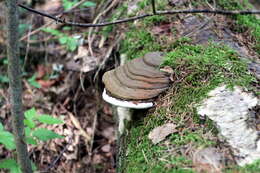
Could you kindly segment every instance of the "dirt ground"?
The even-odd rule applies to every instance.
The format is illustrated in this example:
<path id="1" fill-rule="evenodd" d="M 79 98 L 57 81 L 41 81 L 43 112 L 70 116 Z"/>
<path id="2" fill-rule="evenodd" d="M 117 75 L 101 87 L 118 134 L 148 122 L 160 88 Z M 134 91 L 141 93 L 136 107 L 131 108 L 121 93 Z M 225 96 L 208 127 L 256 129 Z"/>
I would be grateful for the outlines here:
<path id="1" fill-rule="evenodd" d="M 65 136 L 65 138 L 52 140 L 46 143 L 41 143 L 36 146 L 29 146 L 30 159 L 35 163 L 40 172 L 78 172 L 76 173 L 85 172 L 115 172 L 115 131 L 114 122 L 110 106 L 102 100 L 101 95 L 103 88 L 100 79 L 103 73 L 108 69 L 112 68 L 116 65 L 115 56 L 116 44 L 112 44 L 113 39 L 107 37 L 103 46 L 97 47 L 101 36 L 93 34 L 97 29 L 92 30 L 92 34 L 87 34 L 90 29 L 78 28 L 69 28 L 68 31 L 62 31 L 63 26 L 38 15 L 33 15 L 21 9 L 20 24 L 21 54 L 24 70 L 23 88 L 24 92 L 23 97 L 24 111 L 34 107 L 38 113 L 48 114 L 61 119 L 66 123 L 59 125 L 42 126 L 54 131 L 59 134 Z M 0 120 L 7 130 L 11 130 L 10 107 L 8 100 L 8 84 L 1 79 L 0 86 Z M 7 65 L 3 63 L 6 59 L 5 42 L 6 36 L 4 30 L 5 18 L 3 3 L 1 3 L 0 22 L 1 31 L 0 34 L 0 67 L 1 77 L 6 76 Z M 64 19 L 73 17 L 78 21 L 83 23 L 92 22 L 94 12 L 99 11 L 93 7 L 71 9 L 63 15 Z M 32 8 L 54 15 L 64 12 L 64 8 L 60 0 L 52 0 L 50 1 L 39 1 L 31 5 Z M 77 41 L 78 51 L 72 51 L 57 41 L 57 36 L 46 33 L 36 29 L 48 28 L 54 29 L 67 36 L 73 38 L 81 37 Z M 0 148 L 0 159 L 7 158 L 14 155 L 1 145 Z M 93 40 L 92 47 L 93 53 L 88 52 L 89 47 L 85 44 L 88 37 Z M 104 57 L 106 57 L 106 65 L 98 70 L 97 65 L 103 62 Z M 89 66 L 83 59 L 88 59 L 94 63 L 93 67 Z M 36 87 L 32 83 L 39 83 L 41 87 Z M 107 3 L 102 8 L 106 8 L 111 4 Z M 30 6 L 27 1 L 20 2 Z M 108 8 L 113 9 L 118 3 Z M 35 78 L 30 80 L 33 75 Z"/>

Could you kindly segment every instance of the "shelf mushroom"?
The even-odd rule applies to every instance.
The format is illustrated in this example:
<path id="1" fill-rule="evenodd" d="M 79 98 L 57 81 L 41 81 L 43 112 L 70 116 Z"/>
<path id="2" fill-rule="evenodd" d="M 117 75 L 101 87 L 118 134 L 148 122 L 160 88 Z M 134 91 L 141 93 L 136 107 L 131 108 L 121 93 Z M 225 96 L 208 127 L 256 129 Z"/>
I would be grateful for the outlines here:
<path id="1" fill-rule="evenodd" d="M 119 133 L 122 134 L 124 129 L 124 123 L 123 123 L 125 119 L 130 120 L 131 118 L 131 109 L 146 109 L 154 106 L 153 100 L 161 93 L 168 89 L 170 81 L 169 77 L 166 73 L 159 70 L 159 66 L 163 61 L 163 53 L 159 52 L 152 52 L 147 54 L 143 57 L 134 59 L 130 61 L 125 64 L 105 73 L 103 76 L 102 80 L 105 85 L 105 88 L 102 95 L 104 100 L 109 103 L 117 107 L 117 111 L 119 123 Z"/>

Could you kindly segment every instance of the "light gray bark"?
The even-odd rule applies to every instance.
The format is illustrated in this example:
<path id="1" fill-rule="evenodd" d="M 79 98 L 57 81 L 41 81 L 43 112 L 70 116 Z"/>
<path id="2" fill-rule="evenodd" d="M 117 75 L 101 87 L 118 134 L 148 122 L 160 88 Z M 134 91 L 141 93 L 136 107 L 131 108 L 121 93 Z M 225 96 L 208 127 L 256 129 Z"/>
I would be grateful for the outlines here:
<path id="1" fill-rule="evenodd" d="M 9 60 L 8 66 L 9 86 L 11 107 L 12 121 L 13 132 L 15 136 L 16 148 L 17 154 L 17 158 L 18 162 L 21 167 L 23 173 L 32 173 L 31 164 L 28 155 L 27 146 L 24 140 L 24 126 L 23 121 L 24 117 L 22 109 L 22 94 L 21 71 L 21 65 L 19 61 L 19 56 L 18 26 L 18 22 L 19 18 L 18 11 L 17 0 L 6 0 L 7 14 L 7 19 L 6 17 L 8 36 L 7 44 L 8 62 Z"/>

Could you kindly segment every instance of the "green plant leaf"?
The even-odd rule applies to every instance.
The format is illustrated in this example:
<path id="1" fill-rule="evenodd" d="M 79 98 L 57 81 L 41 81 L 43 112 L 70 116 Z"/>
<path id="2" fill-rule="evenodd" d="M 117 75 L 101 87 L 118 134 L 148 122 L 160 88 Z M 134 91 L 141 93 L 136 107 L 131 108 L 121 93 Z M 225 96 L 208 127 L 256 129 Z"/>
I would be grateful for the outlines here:
<path id="1" fill-rule="evenodd" d="M 33 120 L 25 119 L 24 122 L 25 125 L 30 128 L 35 128 L 36 125 Z"/>
<path id="2" fill-rule="evenodd" d="M 63 6 L 65 10 L 68 10 L 75 5 L 78 1 L 79 0 L 74 0 L 74 2 L 72 2 L 68 0 L 63 0 L 62 3 L 63 1 Z"/>
<path id="3" fill-rule="evenodd" d="M 49 33 L 55 36 L 60 36 L 63 34 L 61 32 L 55 29 L 49 28 L 43 28 L 42 31 Z"/>
<path id="4" fill-rule="evenodd" d="M 89 1 L 87 1 L 81 5 L 84 7 L 95 7 L 96 5 L 96 3 Z"/>
<path id="5" fill-rule="evenodd" d="M 26 138 L 25 139 L 28 144 L 37 145 L 37 141 L 34 139 L 35 138 L 31 136 L 31 128 L 27 127 L 25 129 L 25 134 Z"/>
<path id="6" fill-rule="evenodd" d="M 35 109 L 36 108 L 32 108 L 28 110 L 24 113 L 25 115 L 26 120 L 25 118 L 24 123 L 24 124 L 30 128 L 35 128 L 36 124 L 35 124 L 34 120 L 37 115 L 37 113 Z"/>
<path id="7" fill-rule="evenodd" d="M 3 60 L 3 64 L 8 65 L 8 61 L 9 62 L 7 58 Z"/>
<path id="8" fill-rule="evenodd" d="M 70 31 L 72 28 L 68 26 L 65 26 L 61 29 L 64 31 Z"/>
<path id="9" fill-rule="evenodd" d="M 0 131 L 0 143 L 4 145 L 7 149 L 12 150 L 16 148 L 13 134 L 7 131 Z"/>
<path id="10" fill-rule="evenodd" d="M 62 37 L 60 37 L 59 40 L 60 44 L 64 44 L 67 43 L 68 37 L 64 36 Z"/>
<path id="11" fill-rule="evenodd" d="M 31 161 L 32 169 L 34 173 L 37 169 L 36 165 L 34 165 L 36 164 Z"/>
<path id="12" fill-rule="evenodd" d="M 26 111 L 25 110 L 25 114 L 24 112 L 26 118 L 29 119 L 34 119 L 37 115 L 36 109 L 34 107 Z"/>
<path id="13" fill-rule="evenodd" d="M 26 137 L 30 137 L 31 135 L 31 128 L 27 127 L 25 127 L 25 135 Z"/>
<path id="14" fill-rule="evenodd" d="M 28 30 L 30 26 L 29 24 L 21 23 L 20 25 L 19 23 L 18 30 L 18 31 L 20 35 L 26 32 L 26 30 Z"/>
<path id="15" fill-rule="evenodd" d="M 32 137 L 26 137 L 25 139 L 27 144 L 37 145 L 37 141 Z"/>
<path id="16" fill-rule="evenodd" d="M 52 139 L 58 138 L 62 138 L 64 137 L 52 131 L 48 130 L 44 128 L 39 128 L 35 130 L 34 130 L 32 134 L 34 136 L 38 139 L 44 141 L 46 141 Z"/>
<path id="17" fill-rule="evenodd" d="M 3 131 L 4 129 L 4 128 L 1 122 L 0 123 L 0 131 Z"/>
<path id="18" fill-rule="evenodd" d="M 30 78 L 28 80 L 29 84 L 37 88 L 41 88 L 41 86 L 36 80 L 36 75 L 35 74 Z"/>
<path id="19" fill-rule="evenodd" d="M 72 51 L 76 50 L 77 46 L 78 46 L 77 41 L 75 38 L 69 37 L 69 39 L 67 41 L 67 48 L 71 51 Z"/>
<path id="20" fill-rule="evenodd" d="M 52 125 L 53 124 L 62 124 L 63 122 L 63 121 L 53 117 L 49 115 L 42 115 L 36 118 L 38 119 L 38 120 L 43 123 Z"/>
<path id="21" fill-rule="evenodd" d="M 12 173 L 22 173 L 20 168 L 16 161 L 13 159 L 4 159 L 6 160 L 1 160 L 0 163 L 0 168 L 5 169 L 11 170 L 9 171 Z"/>
<path id="22" fill-rule="evenodd" d="M 0 64 L 3 65 L 1 64 L 5 65 L 8 65 L 8 58 L 5 57 L 0 59 Z"/>
<path id="23" fill-rule="evenodd" d="M 8 76 L 2 75 L 0 75 L 0 83 L 8 83 L 9 81 L 9 80 Z"/>

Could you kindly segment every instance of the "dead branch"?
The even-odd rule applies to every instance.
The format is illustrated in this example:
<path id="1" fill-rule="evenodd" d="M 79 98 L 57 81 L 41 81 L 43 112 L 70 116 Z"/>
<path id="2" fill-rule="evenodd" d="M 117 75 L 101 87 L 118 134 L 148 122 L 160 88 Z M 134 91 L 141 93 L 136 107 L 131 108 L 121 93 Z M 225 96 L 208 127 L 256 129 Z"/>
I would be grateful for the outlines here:
<path id="1" fill-rule="evenodd" d="M 88 23 L 80 23 L 67 21 L 58 17 L 53 16 L 43 12 L 38 11 L 18 3 L 18 6 L 27 10 L 33 13 L 38 14 L 45 17 L 52 19 L 58 23 L 61 23 L 67 25 L 82 27 L 100 27 L 117 24 L 124 23 L 141 19 L 152 16 L 159 15 L 166 15 L 183 14 L 187 14 L 206 13 L 212 14 L 229 15 L 245 15 L 260 14 L 260 10 L 244 10 L 239 11 L 237 10 L 233 11 L 219 10 L 199 9 L 186 10 L 182 10 L 162 11 L 154 11 L 157 13 L 149 14 L 145 14 L 124 19 L 117 20 L 110 22 L 98 23 L 94 24 Z M 154 5 L 153 10 L 155 10 L 155 6 Z"/>

